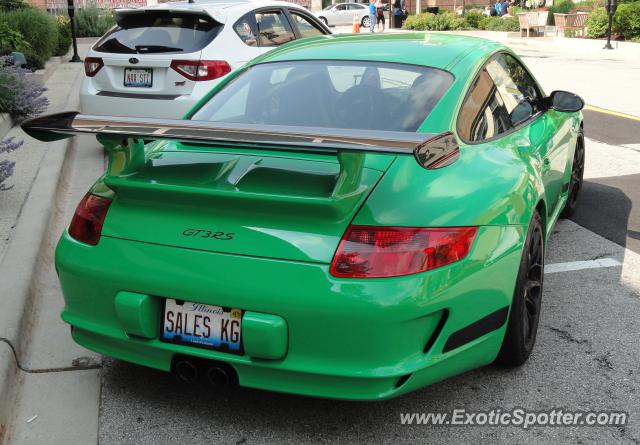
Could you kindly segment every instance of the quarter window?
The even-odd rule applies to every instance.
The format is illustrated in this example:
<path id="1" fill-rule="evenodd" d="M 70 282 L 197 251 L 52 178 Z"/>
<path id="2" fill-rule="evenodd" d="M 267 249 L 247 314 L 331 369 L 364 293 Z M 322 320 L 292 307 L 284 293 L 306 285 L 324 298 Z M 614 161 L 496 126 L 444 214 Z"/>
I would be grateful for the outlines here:
<path id="1" fill-rule="evenodd" d="M 245 44 L 249 46 L 256 47 L 257 45 L 257 34 L 255 26 L 253 22 L 253 18 L 251 14 L 247 14 L 235 23 L 234 28 L 236 33 Z"/>
<path id="2" fill-rule="evenodd" d="M 313 24 L 305 17 L 295 12 L 290 10 L 291 16 L 297 27 L 299 31 L 302 38 L 313 37 L 320 36 L 325 34 Z"/>
<path id="3" fill-rule="evenodd" d="M 259 45 L 263 47 L 278 46 L 295 39 L 291 27 L 282 11 L 269 11 L 271 12 L 255 13 L 258 35 Z"/>
<path id="4" fill-rule="evenodd" d="M 458 131 L 463 140 L 474 142 L 489 139 L 507 131 L 511 126 L 504 102 L 487 70 L 483 69 L 477 78 L 460 111 L 458 119 Z"/>

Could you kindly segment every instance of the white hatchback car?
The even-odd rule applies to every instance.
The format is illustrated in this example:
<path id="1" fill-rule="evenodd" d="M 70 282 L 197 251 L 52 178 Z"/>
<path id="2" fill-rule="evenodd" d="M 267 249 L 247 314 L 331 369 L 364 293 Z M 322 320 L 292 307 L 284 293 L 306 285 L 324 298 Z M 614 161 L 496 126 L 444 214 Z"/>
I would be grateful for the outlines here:
<path id="1" fill-rule="evenodd" d="M 139 9 L 121 9 L 115 11 L 116 25 L 93 46 L 84 61 L 85 75 L 81 88 L 80 103 L 83 114 L 112 115 L 139 117 L 180 118 L 231 71 L 272 48 L 295 39 L 330 34 L 330 30 L 306 9 L 293 3 L 265 0 L 208 1 L 167 3 Z"/>

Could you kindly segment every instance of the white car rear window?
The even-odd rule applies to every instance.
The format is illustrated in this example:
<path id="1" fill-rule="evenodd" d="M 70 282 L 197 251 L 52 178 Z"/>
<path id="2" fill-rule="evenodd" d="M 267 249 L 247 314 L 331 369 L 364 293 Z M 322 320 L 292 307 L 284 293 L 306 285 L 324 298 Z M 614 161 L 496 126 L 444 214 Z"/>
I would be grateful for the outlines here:
<path id="1" fill-rule="evenodd" d="M 118 19 L 117 26 L 109 32 L 95 45 L 94 50 L 99 52 L 133 54 L 158 53 L 189 53 L 199 51 L 212 42 L 224 26 L 205 14 L 182 13 L 158 10 L 154 11 L 144 10 L 124 15 Z"/>

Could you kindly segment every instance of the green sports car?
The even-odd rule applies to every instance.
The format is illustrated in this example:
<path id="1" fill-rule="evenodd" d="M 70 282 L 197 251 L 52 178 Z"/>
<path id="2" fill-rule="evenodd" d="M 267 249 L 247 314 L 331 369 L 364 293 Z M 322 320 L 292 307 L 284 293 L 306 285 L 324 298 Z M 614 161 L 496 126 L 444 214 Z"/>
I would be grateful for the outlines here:
<path id="1" fill-rule="evenodd" d="M 66 304 L 62 315 L 76 343 L 109 356 L 176 374 L 185 380 L 206 379 L 215 386 L 236 385 L 321 397 L 372 400 L 394 397 L 473 368 L 496 362 L 510 367 L 525 363 L 534 346 L 541 307 L 545 244 L 558 218 L 575 210 L 584 168 L 583 100 L 562 90 L 547 96 L 517 56 L 498 43 L 475 38 L 423 33 L 388 35 L 326 36 L 292 42 L 254 60 L 213 90 L 182 120 L 136 119 L 64 113 L 37 118 L 22 124 L 26 132 L 45 142 L 80 133 L 96 134 L 109 154 L 109 168 L 82 200 L 56 251 L 56 265 Z"/>

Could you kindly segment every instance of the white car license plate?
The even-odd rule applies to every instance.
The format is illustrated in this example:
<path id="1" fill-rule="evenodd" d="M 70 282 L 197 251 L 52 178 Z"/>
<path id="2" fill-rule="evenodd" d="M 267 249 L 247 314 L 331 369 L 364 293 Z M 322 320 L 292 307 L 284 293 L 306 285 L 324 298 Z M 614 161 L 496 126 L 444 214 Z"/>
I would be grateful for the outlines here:
<path id="1" fill-rule="evenodd" d="M 210 348 L 240 354 L 242 353 L 241 338 L 241 328 L 242 310 L 233 308 L 224 308 L 219 306 L 190 302 L 179 302 L 173 299 L 166 299 L 163 318 L 163 326 L 161 339 L 166 342 L 186 344 Z"/>
<path id="2" fill-rule="evenodd" d="M 153 81 L 153 71 L 151 68 L 135 69 L 129 68 L 125 68 L 124 73 L 124 87 L 144 87 L 148 88 L 152 87 Z"/>

